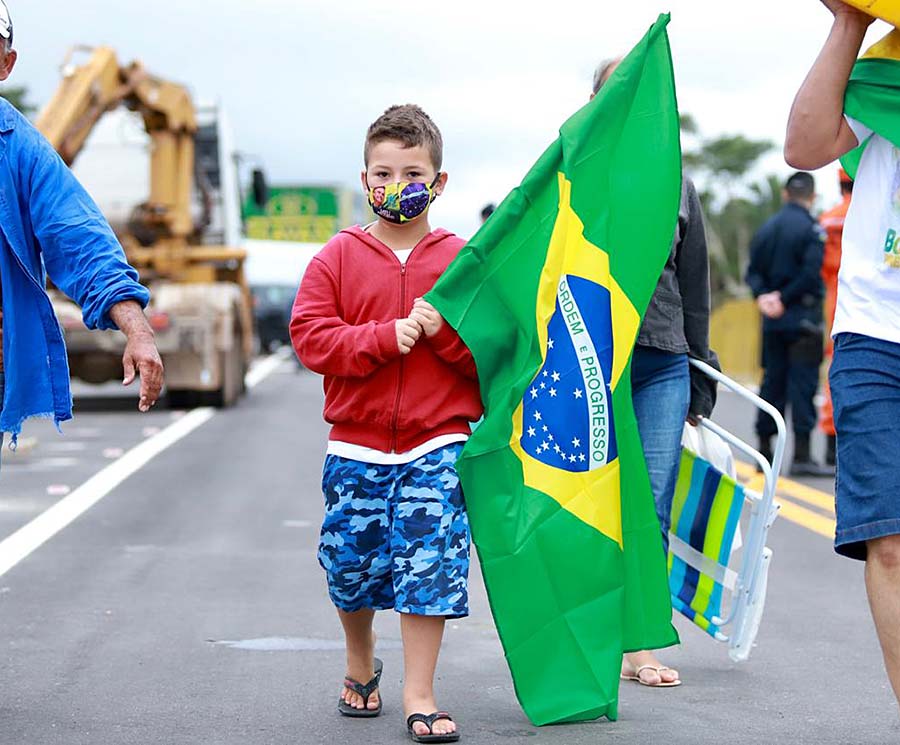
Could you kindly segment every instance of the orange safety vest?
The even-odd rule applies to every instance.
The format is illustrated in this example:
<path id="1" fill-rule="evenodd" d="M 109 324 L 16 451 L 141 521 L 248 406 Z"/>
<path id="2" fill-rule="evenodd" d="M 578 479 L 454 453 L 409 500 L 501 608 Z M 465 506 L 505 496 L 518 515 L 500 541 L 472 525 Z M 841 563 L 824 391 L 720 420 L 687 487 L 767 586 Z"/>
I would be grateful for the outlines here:
<path id="1" fill-rule="evenodd" d="M 820 218 L 820 223 L 826 232 L 823 263 L 821 272 L 826 291 L 825 306 L 825 316 L 829 333 L 833 324 L 835 312 L 839 269 L 841 261 L 842 241 L 842 235 L 846 216 L 851 200 L 851 195 L 845 195 L 842 202 L 830 210 L 822 214 Z"/>
<path id="2" fill-rule="evenodd" d="M 825 317 L 829 337 L 833 326 L 836 304 L 838 281 L 842 249 L 842 237 L 845 219 L 851 200 L 851 195 L 844 195 L 843 202 L 821 215 L 820 223 L 826 232 L 823 263 L 821 272 L 825 287 Z M 835 429 L 833 415 L 833 406 L 827 376 L 824 381 L 824 392 L 825 396 L 821 411 L 820 427 L 828 435 L 835 436 Z M 833 352 L 831 339 L 827 338 L 826 353 L 829 365 Z"/>

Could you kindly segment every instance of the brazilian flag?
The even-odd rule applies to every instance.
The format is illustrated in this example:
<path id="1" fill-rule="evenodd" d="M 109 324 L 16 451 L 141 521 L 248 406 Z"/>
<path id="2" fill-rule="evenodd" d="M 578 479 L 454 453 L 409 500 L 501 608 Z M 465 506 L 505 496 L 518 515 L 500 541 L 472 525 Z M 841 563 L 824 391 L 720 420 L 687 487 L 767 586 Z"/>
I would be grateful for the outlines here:
<path id="1" fill-rule="evenodd" d="M 845 95 L 844 112 L 849 115 L 900 148 L 900 75 L 900 30 L 896 29 L 870 48 L 854 65 Z M 842 158 L 842 164 L 853 179 L 867 143 L 865 142 Z M 893 0 L 893 4 L 883 2 L 886 13 L 889 8 L 900 22 L 900 0 Z"/>
<path id="2" fill-rule="evenodd" d="M 464 249 L 428 297 L 467 344 L 476 360 L 486 417 L 465 448 L 458 466 L 493 613 L 521 704 L 534 725 L 616 716 L 621 653 L 676 644 L 660 532 L 631 401 L 630 359 L 641 321 L 671 248 L 681 189 L 679 122 L 665 16 L 661 16 L 593 100 L 561 126 L 560 135 Z"/>

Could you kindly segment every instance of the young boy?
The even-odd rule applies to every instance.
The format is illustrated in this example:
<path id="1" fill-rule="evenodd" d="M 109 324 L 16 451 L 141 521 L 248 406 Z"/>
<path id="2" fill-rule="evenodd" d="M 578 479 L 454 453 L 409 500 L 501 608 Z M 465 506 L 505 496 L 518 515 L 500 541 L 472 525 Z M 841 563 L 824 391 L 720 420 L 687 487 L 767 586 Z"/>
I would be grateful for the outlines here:
<path id="1" fill-rule="evenodd" d="M 896 118 L 877 118 L 869 124 L 845 115 L 845 96 L 848 80 L 872 18 L 838 0 L 822 0 L 835 17 L 830 35 L 795 99 L 788 124 L 785 151 L 786 160 L 796 168 L 817 169 L 865 143 L 844 228 L 841 264 L 838 280 L 837 307 L 833 328 L 834 354 L 829 376 L 837 435 L 836 529 L 835 548 L 840 554 L 866 562 L 865 579 L 871 610 L 893 691 L 900 702 L 900 473 L 895 456 L 900 408 L 900 264 L 897 260 L 900 226 L 900 143 Z M 900 117 L 900 104 L 884 104 L 893 116 Z M 900 95 L 895 79 L 884 78 L 886 102 L 889 80 Z"/>
<path id="2" fill-rule="evenodd" d="M 291 323 L 293 345 L 304 366 L 325 376 L 325 419 L 332 424 L 323 476 L 325 513 L 318 556 L 347 639 L 347 674 L 337 707 L 344 716 L 377 716 L 383 709 L 378 689 L 382 665 L 374 656 L 373 618 L 376 610 L 393 608 L 400 613 L 404 655 L 404 707 L 409 735 L 417 742 L 456 742 L 460 737 L 453 719 L 435 705 L 433 679 L 446 618 L 468 615 L 469 525 L 454 463 L 482 409 L 474 363 L 465 346 L 432 305 L 422 300 L 465 243 L 444 229 L 430 230 L 428 207 L 444 190 L 448 175 L 442 172 L 442 136 L 430 118 L 417 105 L 392 106 L 369 127 L 365 143 L 362 183 L 377 220 L 367 226 L 344 229 L 324 247 L 308 267 L 295 302 Z"/>

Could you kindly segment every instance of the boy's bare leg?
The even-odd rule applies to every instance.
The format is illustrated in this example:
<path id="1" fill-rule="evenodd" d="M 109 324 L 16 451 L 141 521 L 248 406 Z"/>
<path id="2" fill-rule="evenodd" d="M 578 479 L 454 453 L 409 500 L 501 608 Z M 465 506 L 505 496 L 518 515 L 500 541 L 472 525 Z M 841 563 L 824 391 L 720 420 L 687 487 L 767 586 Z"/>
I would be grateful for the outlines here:
<path id="1" fill-rule="evenodd" d="M 867 541 L 868 554 L 865 571 L 866 585 L 871 610 L 883 653 L 886 669 L 896 697 L 900 703 L 900 536 L 894 535 Z"/>
<path id="2" fill-rule="evenodd" d="M 374 609 L 363 609 L 350 613 L 338 609 L 338 614 L 344 629 L 346 644 L 347 664 L 346 675 L 365 685 L 374 677 L 373 663 L 375 639 L 373 629 Z M 377 709 L 381 693 L 377 690 L 370 695 L 367 707 L 360 695 L 344 687 L 340 695 L 348 705 L 358 709 Z"/>
<path id="3" fill-rule="evenodd" d="M 415 712 L 427 715 L 438 710 L 434 694 L 433 682 L 446 618 L 401 614 L 401 631 L 403 640 L 405 673 L 404 680 L 404 709 L 407 717 Z M 446 720 L 439 720 L 434 723 L 433 730 L 435 734 L 447 734 L 456 731 L 456 723 Z M 418 735 L 428 734 L 428 727 L 422 723 L 416 723 L 413 728 Z"/>

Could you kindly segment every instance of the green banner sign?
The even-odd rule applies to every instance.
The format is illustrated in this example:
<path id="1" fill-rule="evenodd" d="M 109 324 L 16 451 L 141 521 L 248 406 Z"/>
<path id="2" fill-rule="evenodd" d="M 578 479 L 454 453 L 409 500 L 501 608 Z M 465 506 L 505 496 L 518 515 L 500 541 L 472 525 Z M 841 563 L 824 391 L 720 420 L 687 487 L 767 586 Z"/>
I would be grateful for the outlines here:
<path id="1" fill-rule="evenodd" d="M 344 207 L 346 200 L 344 191 L 335 187 L 283 186 L 270 188 L 268 202 L 262 209 L 249 196 L 244 205 L 245 230 L 248 239 L 322 243 L 327 242 L 348 220 L 341 218 L 349 218 Z"/>

